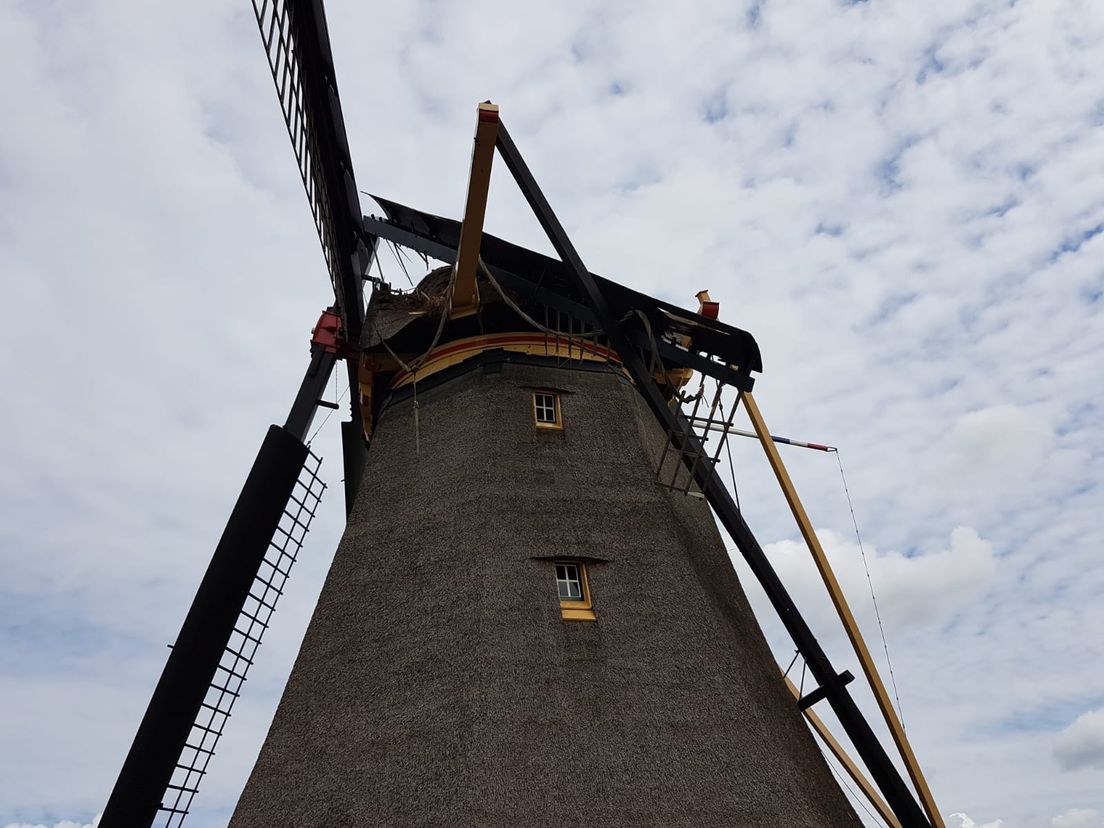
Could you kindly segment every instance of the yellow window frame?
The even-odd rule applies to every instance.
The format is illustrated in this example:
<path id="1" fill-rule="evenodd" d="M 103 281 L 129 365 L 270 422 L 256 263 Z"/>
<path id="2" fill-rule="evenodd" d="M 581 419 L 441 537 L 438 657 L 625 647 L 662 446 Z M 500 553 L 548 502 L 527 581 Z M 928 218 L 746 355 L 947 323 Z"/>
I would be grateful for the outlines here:
<path id="1" fill-rule="evenodd" d="M 558 564 L 575 566 L 578 571 L 583 600 L 560 600 L 561 615 L 564 621 L 596 621 L 596 615 L 593 609 L 586 565 L 584 561 L 567 559 L 553 560 L 553 567 Z"/>
<path id="2" fill-rule="evenodd" d="M 563 430 L 563 424 L 561 408 L 561 396 L 558 392 L 547 389 L 537 389 L 533 391 L 532 404 L 533 415 L 535 426 L 538 428 L 554 430 Z M 537 414 L 538 412 L 537 401 L 538 394 L 553 397 L 555 422 L 550 423 L 539 420 Z"/>

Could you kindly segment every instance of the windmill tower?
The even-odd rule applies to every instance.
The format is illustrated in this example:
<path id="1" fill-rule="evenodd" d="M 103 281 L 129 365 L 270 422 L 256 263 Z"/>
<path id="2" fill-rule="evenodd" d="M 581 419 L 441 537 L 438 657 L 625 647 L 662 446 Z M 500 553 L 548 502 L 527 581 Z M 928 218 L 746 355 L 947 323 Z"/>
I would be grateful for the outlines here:
<path id="1" fill-rule="evenodd" d="M 583 321 L 553 311 L 545 332 L 532 329 L 549 309 L 481 282 L 479 313 L 448 320 L 437 337 L 441 314 L 448 314 L 451 267 L 430 274 L 412 295 L 376 295 L 366 315 L 365 362 L 383 369 L 369 379 L 388 395 L 375 423 L 363 484 L 269 735 L 231 826 L 458 824 L 485 825 L 859 825 L 808 732 L 757 627 L 706 504 L 678 489 L 656 484 L 657 451 L 668 441 L 620 364 L 604 343 L 568 333 L 585 329 Z M 395 360 L 424 353 L 416 382 Z"/>
<path id="2" fill-rule="evenodd" d="M 284 426 L 271 426 L 168 659 L 102 818 L 101 828 L 182 824 L 208 768 L 321 495 L 318 462 L 304 442 L 328 379 L 344 360 L 355 401 L 341 430 L 348 524 L 264 747 L 232 819 L 232 826 L 667 824 L 844 826 L 858 823 L 802 720 L 802 712 L 890 826 L 943 828 L 935 803 L 751 393 L 762 360 L 752 335 L 723 323 L 705 293 L 694 313 L 588 272 L 492 104 L 480 105 L 464 217 L 456 222 L 376 197 L 386 216 L 361 215 L 320 1 L 254 0 L 254 9 L 334 288 L 335 305 L 323 313 L 312 333 L 310 362 Z M 794 604 L 714 467 L 738 404 L 747 411 L 838 609 L 908 775 L 907 783 L 849 694 L 850 672 L 837 672 Z M 714 518 L 733 540 L 782 621 L 817 686 L 802 696 L 780 676 L 729 560 Z M 500 155 L 559 256 L 551 259 L 482 232 L 490 168 Z M 445 263 L 405 295 L 368 274 L 375 249 L 384 240 Z M 860 760 L 854 763 L 811 710 L 819 702 L 829 705 Z M 364 281 L 375 283 L 367 309 L 361 296 Z"/>

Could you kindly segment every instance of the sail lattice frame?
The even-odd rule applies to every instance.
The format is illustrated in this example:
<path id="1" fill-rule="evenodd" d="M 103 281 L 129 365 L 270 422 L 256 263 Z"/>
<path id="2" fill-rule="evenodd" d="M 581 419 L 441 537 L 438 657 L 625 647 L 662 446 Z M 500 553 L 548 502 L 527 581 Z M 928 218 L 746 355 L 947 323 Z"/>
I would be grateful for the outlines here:
<path id="1" fill-rule="evenodd" d="M 159 808 L 157 824 L 166 828 L 179 828 L 188 814 L 235 703 L 240 696 L 250 668 L 253 664 L 264 633 L 268 630 L 278 599 L 283 595 L 291 568 L 297 560 L 326 487 L 319 475 L 321 458 L 308 450 L 307 458 L 253 582 L 198 714 L 179 757 Z"/>

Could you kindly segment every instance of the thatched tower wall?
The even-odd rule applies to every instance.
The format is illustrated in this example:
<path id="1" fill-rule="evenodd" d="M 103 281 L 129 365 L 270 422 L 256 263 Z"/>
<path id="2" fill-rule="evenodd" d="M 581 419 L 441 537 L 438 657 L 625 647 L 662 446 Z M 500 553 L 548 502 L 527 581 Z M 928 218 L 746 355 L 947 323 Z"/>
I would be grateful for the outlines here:
<path id="1" fill-rule="evenodd" d="M 749 608 L 705 503 L 655 486 L 654 464 L 665 439 L 629 381 L 611 365 L 573 365 L 490 351 L 418 384 L 417 453 L 413 396 L 391 402 L 377 423 L 363 484 L 263 750 L 231 822 L 232 827 L 398 825 L 610 825 L 842 826 L 859 825 L 802 721 Z M 596 622 L 563 621 L 553 575 L 553 557 L 586 562 Z M 561 395 L 563 430 L 537 429 L 531 411 L 533 387 L 556 389 Z"/>

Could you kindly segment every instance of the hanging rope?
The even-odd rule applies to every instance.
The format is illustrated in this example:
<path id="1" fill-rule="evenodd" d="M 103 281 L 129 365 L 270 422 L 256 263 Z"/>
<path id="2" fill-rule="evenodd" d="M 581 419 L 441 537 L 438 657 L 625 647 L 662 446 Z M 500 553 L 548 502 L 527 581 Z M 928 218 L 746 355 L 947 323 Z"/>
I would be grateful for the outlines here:
<path id="1" fill-rule="evenodd" d="M 882 643 L 887 663 L 897 708 L 898 717 L 903 731 L 905 728 L 899 695 L 882 620 L 863 544 L 839 452 L 837 449 L 835 455 L 838 463 L 844 490 L 853 522 L 853 526 L 860 551 Z"/>
<path id="2" fill-rule="evenodd" d="M 493 276 L 481 257 L 478 260 L 479 270 L 496 291 L 505 304 L 527 323 L 539 331 L 560 338 L 572 341 L 597 335 L 600 331 L 593 329 L 576 333 L 567 333 L 547 327 L 538 322 L 530 316 L 508 296 Z"/>
<path id="3" fill-rule="evenodd" d="M 408 364 L 392 350 L 387 341 L 382 335 L 377 324 L 374 329 L 381 343 L 391 356 L 403 370 L 412 375 L 416 454 L 420 454 L 420 425 L 419 408 L 417 396 L 417 370 L 429 357 L 438 344 L 451 311 L 453 290 L 456 274 L 455 268 L 453 268 L 444 292 L 445 300 L 443 304 L 437 329 L 429 346 L 423 353 Z"/>
<path id="4" fill-rule="evenodd" d="M 383 284 L 387 284 L 387 282 L 382 269 L 382 265 L 380 261 L 380 257 L 377 255 L 372 255 L 369 267 L 369 276 L 373 265 L 379 274 L 379 278 Z"/>

